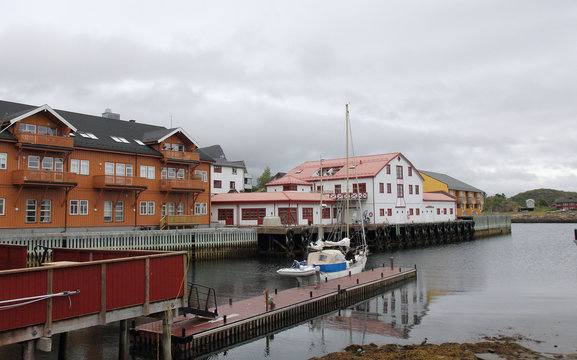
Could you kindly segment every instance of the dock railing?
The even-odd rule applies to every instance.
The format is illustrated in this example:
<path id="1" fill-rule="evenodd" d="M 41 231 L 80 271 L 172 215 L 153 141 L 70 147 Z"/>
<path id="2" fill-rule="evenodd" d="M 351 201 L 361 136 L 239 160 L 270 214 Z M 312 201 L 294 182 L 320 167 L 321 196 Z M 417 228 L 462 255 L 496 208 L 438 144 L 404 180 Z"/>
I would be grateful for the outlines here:
<path id="1" fill-rule="evenodd" d="M 28 247 L 29 261 L 29 266 L 37 266 L 35 259 L 39 248 L 65 248 L 90 249 L 129 250 L 168 251 L 178 251 L 182 250 L 191 251 L 196 259 L 220 257 L 230 253 L 257 248 L 257 230 L 250 228 L 214 228 L 209 229 L 157 230 L 109 232 L 84 232 L 33 234 L 6 234 L 0 235 L 0 243 L 19 245 L 24 245 Z"/>

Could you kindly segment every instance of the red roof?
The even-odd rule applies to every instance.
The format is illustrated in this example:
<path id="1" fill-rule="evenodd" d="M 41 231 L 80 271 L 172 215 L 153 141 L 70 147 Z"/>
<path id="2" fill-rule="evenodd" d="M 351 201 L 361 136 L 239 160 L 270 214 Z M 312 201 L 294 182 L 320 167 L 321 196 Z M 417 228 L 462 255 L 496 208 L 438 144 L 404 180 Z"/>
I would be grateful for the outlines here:
<path id="1" fill-rule="evenodd" d="M 294 203 L 298 202 L 303 203 L 320 203 L 320 193 L 304 192 L 294 192 L 288 191 L 286 192 L 274 192 L 230 193 L 216 194 L 211 199 L 211 203 L 216 204 L 232 203 L 236 204 L 241 203 L 287 203 L 289 202 Z M 323 203 L 333 203 L 336 201 L 325 195 L 323 195 Z"/>
<path id="2" fill-rule="evenodd" d="M 290 185 L 302 185 L 311 186 L 311 183 L 308 182 L 300 179 L 298 179 L 293 176 L 289 175 L 286 175 L 278 179 L 272 181 L 264 185 L 267 186 Z"/>
<path id="3" fill-rule="evenodd" d="M 348 162 L 349 166 L 349 177 L 354 178 L 355 176 L 360 178 L 376 176 L 390 161 L 400 156 L 407 161 L 413 168 L 414 172 L 421 176 L 417 170 L 403 154 L 397 151 L 396 153 L 351 157 Z M 289 171 L 285 177 L 289 176 L 298 179 L 310 182 L 319 180 L 318 170 L 320 169 L 321 161 L 310 161 L 303 163 Z M 329 180 L 346 179 L 346 158 L 340 158 L 338 159 L 330 159 L 322 160 L 323 172 L 334 169 L 333 173 L 329 175 L 323 175 L 323 178 Z"/>
<path id="4" fill-rule="evenodd" d="M 453 196 L 445 192 L 440 191 L 438 192 L 424 192 L 423 195 L 423 201 L 441 201 L 452 202 L 456 202 L 456 197 Z"/>

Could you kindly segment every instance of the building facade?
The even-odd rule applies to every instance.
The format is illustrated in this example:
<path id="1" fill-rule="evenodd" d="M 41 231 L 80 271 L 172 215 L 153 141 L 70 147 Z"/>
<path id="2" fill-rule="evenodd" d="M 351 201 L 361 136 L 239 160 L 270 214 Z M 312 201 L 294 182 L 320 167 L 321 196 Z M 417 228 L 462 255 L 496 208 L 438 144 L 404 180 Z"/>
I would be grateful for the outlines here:
<path id="1" fill-rule="evenodd" d="M 429 171 L 420 170 L 424 180 L 424 188 L 426 192 L 442 191 L 447 192 L 457 198 L 457 215 L 479 215 L 483 212 L 484 202 L 484 193 L 483 191 L 461 181 L 451 177 L 445 174 Z"/>
<path id="2" fill-rule="evenodd" d="M 284 225 L 318 224 L 320 220 L 313 215 L 319 213 L 321 188 L 321 182 L 323 198 L 328 198 L 334 202 L 323 201 L 323 223 L 337 224 L 362 222 L 375 224 L 432 222 L 451 221 L 456 219 L 456 198 L 444 192 L 423 193 L 423 178 L 410 162 L 400 153 L 352 157 L 348 163 L 345 158 L 305 162 L 291 170 L 284 176 L 266 184 L 267 196 L 256 193 L 249 194 L 243 199 L 231 197 L 226 199 L 228 208 L 235 210 L 229 218 L 229 224 L 240 224 L 234 214 L 242 214 L 250 202 L 260 202 L 263 216 L 279 216 Z M 294 201 L 283 201 L 281 214 L 279 203 L 283 198 L 296 195 L 309 196 L 312 203 L 313 216 L 307 216 L 311 211 L 301 214 L 302 208 L 312 206 L 299 204 Z M 222 222 L 225 216 L 219 216 L 218 212 L 224 204 L 224 197 L 213 197 L 213 220 Z M 292 217 L 283 216 L 288 211 L 292 212 Z M 318 205 L 314 205 L 315 198 Z"/>
<path id="3" fill-rule="evenodd" d="M 200 160 L 195 141 L 181 128 L 172 129 L 129 121 L 120 120 L 110 116 L 100 117 L 53 109 L 47 105 L 37 106 L 0 101 L 1 126 L 0 139 L 0 228 L 5 230 L 43 232 L 66 231 L 93 231 L 109 229 L 121 230 L 172 226 L 174 221 L 181 226 L 201 226 L 210 224 L 210 161 Z"/>
<path id="4" fill-rule="evenodd" d="M 214 145 L 209 147 L 199 148 L 198 152 L 205 155 L 212 162 L 211 167 L 211 174 L 212 182 L 211 195 L 233 192 L 248 192 L 252 191 L 252 175 L 247 170 L 244 161 L 228 161 L 220 145 Z"/>

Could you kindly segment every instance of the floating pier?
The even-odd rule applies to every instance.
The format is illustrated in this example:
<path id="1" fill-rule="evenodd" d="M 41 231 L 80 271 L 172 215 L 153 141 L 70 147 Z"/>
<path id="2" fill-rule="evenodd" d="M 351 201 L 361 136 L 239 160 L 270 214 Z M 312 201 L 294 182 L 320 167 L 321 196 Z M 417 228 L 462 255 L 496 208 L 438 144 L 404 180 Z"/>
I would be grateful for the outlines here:
<path id="1" fill-rule="evenodd" d="M 268 305 L 266 295 L 236 302 L 230 300 L 228 304 L 218 306 L 218 318 L 211 320 L 188 315 L 174 318 L 171 329 L 172 356 L 176 359 L 187 359 L 216 352 L 266 335 L 330 312 L 342 309 L 382 293 L 394 285 L 416 276 L 416 268 L 394 268 L 392 266 L 373 269 L 354 275 L 332 280 L 318 279 L 316 284 L 301 286 L 281 291 L 270 289 L 267 295 L 274 298 L 274 306 Z M 163 323 L 159 321 L 134 327 L 131 331 L 131 353 L 143 357 L 155 357 L 158 350 L 162 345 Z"/>

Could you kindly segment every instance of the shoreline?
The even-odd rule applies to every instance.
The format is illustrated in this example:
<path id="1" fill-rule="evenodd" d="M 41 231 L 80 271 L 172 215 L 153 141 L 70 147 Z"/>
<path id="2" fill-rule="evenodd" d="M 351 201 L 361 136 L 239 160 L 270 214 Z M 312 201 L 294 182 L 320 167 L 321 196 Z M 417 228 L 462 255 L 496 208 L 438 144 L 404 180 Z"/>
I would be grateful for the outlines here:
<path id="1" fill-rule="evenodd" d="M 415 360 L 420 359 L 468 359 L 472 360 L 479 359 L 533 359 L 537 360 L 554 359 L 577 359 L 577 353 L 568 354 L 556 353 L 539 353 L 517 343 L 517 341 L 528 341 L 520 335 L 519 337 L 484 338 L 485 341 L 470 343 L 451 343 L 415 345 L 409 345 L 387 344 L 379 346 L 373 343 L 366 345 L 350 345 L 340 352 L 335 352 L 319 357 L 313 357 L 308 360 L 332 360 L 359 359 L 392 360 L 397 359 Z"/>

